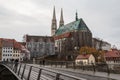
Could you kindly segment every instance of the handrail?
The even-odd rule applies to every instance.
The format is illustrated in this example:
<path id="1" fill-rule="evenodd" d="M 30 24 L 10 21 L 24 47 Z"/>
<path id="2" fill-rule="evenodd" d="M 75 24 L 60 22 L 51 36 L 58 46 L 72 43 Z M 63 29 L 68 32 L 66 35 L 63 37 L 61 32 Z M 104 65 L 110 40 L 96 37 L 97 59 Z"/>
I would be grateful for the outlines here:
<path id="1" fill-rule="evenodd" d="M 72 78 L 78 80 L 85 80 L 87 79 L 77 77 L 75 76 L 69 75 L 64 73 L 58 72 L 57 72 L 53 70 L 42 68 L 42 70 L 43 70 L 55 73 L 60 76 L 61 75 Z M 32 66 L 28 64 L 30 66 L 35 68 L 39 68 L 40 67 L 34 66 Z"/>
<path id="2" fill-rule="evenodd" d="M 4 65 L 2 66 L 7 67 L 3 69 L 5 70 L 6 68 L 15 76 L 18 80 L 22 80 L 17 76 L 19 75 L 15 74 L 15 72 L 9 68 L 9 67 L 4 64 L 1 63 L 0 65 Z M 2 71 L 3 71 L 3 70 L 2 69 Z"/>
<path id="3" fill-rule="evenodd" d="M 9 68 L 9 67 L 4 64 L 3 65 L 11 71 L 18 79 L 18 80 L 22 80 L 24 78 L 26 80 L 30 80 L 30 79 L 32 72 L 36 72 L 31 69 L 36 68 L 40 70 L 36 73 L 38 73 L 37 76 L 36 80 L 37 78 L 37 80 L 41 79 L 41 74 L 42 76 L 44 71 L 45 71 L 49 73 L 49 72 L 54 74 L 56 75 L 51 75 L 50 73 L 49 76 L 53 76 L 51 77 L 55 79 L 53 80 L 62 80 L 63 77 L 65 77 L 76 80 L 86 80 L 86 79 L 74 76 L 60 72 L 53 70 L 41 67 L 33 66 L 34 65 L 20 63 L 17 68 L 17 71 L 15 72 Z M 25 72 L 27 69 L 28 73 L 25 73 Z M 26 79 L 24 75 L 28 75 L 26 77 Z M 27 68 L 29 65 L 29 69 Z M 62 79 L 61 77 L 62 75 Z M 21 70 L 22 70 L 22 71 L 21 72 Z M 47 77 L 47 76 L 46 75 L 46 77 Z M 48 75 L 48 74 L 47 74 L 47 75 Z"/>

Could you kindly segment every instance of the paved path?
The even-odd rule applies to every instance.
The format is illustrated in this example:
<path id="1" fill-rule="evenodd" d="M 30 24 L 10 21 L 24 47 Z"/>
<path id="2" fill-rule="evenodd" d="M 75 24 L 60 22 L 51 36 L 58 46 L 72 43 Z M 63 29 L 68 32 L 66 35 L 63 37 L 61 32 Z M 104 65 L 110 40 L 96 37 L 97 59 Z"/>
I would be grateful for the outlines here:
<path id="1" fill-rule="evenodd" d="M 80 77 L 88 80 L 120 80 L 120 75 L 116 74 L 110 74 L 108 77 L 108 74 L 103 72 L 97 72 L 93 73 L 92 71 L 85 71 L 78 69 L 74 69 L 60 68 L 55 67 L 51 66 L 53 67 L 49 66 L 40 66 L 43 68 L 45 68 L 60 72 L 68 74 L 72 76 Z M 33 64 L 29 64 L 36 67 L 41 67 L 39 66 L 41 65 Z"/>

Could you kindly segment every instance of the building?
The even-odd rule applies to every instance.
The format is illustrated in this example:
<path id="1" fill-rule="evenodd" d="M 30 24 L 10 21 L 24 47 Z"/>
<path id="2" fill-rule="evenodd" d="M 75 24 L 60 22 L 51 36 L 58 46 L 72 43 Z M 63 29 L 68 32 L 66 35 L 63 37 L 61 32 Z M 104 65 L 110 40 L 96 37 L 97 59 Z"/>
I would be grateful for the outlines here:
<path id="1" fill-rule="evenodd" d="M 15 40 L 13 39 L 8 39 L 0 38 L 0 42 L 1 46 L 0 48 L 1 50 L 1 54 L 0 52 L 1 56 L 0 60 L 3 61 L 11 61 L 13 58 L 13 60 L 18 59 L 19 61 L 23 61 L 25 59 L 23 58 L 29 59 L 29 57 L 24 55 L 24 56 L 21 55 L 25 54 L 29 55 L 29 51 L 27 51 L 26 47 L 25 49 L 25 46 L 23 50 L 22 45 Z M 24 52 L 24 53 L 21 52 L 25 51 Z M 22 56 L 22 57 L 21 58 L 21 56 Z"/>
<path id="2" fill-rule="evenodd" d="M 37 36 L 29 35 L 25 35 L 24 37 L 24 41 L 26 44 L 26 48 L 30 51 L 30 55 L 31 59 L 34 58 L 43 58 L 43 57 L 55 54 L 54 39 L 52 37 L 48 36 Z"/>
<path id="3" fill-rule="evenodd" d="M 106 52 L 104 56 L 105 58 L 105 60 L 108 65 L 110 69 L 117 69 L 118 68 L 119 70 L 120 64 L 119 66 L 120 62 L 120 51 L 116 49 L 111 49 L 110 51 Z"/>
<path id="4" fill-rule="evenodd" d="M 106 52 L 104 57 L 105 57 L 106 62 L 110 64 L 116 63 L 120 63 L 120 51 L 116 49 L 111 49 L 110 51 Z"/>
<path id="5" fill-rule="evenodd" d="M 98 50 L 102 50 L 109 51 L 111 48 L 111 44 L 105 41 L 95 38 L 92 39 L 92 44 L 94 48 Z"/>
<path id="6" fill-rule="evenodd" d="M 9 60 L 13 59 L 13 54 L 14 50 L 13 52 L 14 48 L 14 39 L 1 39 L 2 43 L 2 61 L 11 61 Z"/>
<path id="7" fill-rule="evenodd" d="M 78 54 L 75 53 L 82 47 L 85 46 L 92 47 L 92 34 L 90 30 L 85 23 L 82 18 L 78 19 L 78 16 L 76 12 L 76 14 L 75 21 L 69 23 L 65 25 L 64 26 L 63 11 L 61 8 L 61 15 L 60 19 L 59 28 L 57 29 L 56 23 L 57 25 L 56 20 L 55 9 L 54 7 L 53 16 L 51 29 L 52 35 L 53 36 L 55 41 L 56 53 L 58 53 L 59 57 L 66 57 L 67 61 L 69 59 L 75 59 L 75 58 Z M 52 32 L 56 31 L 55 32 L 55 33 Z"/>
<path id="8" fill-rule="evenodd" d="M 0 62 L 2 59 L 2 40 L 0 38 Z"/>
<path id="9" fill-rule="evenodd" d="M 76 64 L 79 65 L 90 65 L 95 64 L 95 57 L 91 54 L 80 54 L 82 55 L 78 55 L 75 61 Z"/>

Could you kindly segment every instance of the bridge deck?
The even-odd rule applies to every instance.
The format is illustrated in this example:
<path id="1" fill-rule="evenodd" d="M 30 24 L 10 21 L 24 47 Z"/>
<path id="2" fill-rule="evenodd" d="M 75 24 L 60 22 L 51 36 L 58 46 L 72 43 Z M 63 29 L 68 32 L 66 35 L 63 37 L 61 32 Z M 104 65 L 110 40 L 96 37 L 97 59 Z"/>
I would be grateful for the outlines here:
<path id="1" fill-rule="evenodd" d="M 61 65 L 59 68 L 55 66 L 42 66 L 35 64 L 19 64 L 17 68 L 13 67 L 15 66 L 11 64 L 6 64 L 10 67 L 4 66 L 9 69 L 10 69 L 11 72 L 16 76 L 17 76 L 18 79 L 15 80 L 21 79 L 24 80 L 114 80 L 110 78 L 113 78 L 109 76 L 108 76 L 106 72 L 107 77 L 106 78 L 105 75 L 103 73 L 99 73 L 99 74 L 97 72 L 95 73 L 88 71 L 88 72 L 76 69 L 67 69 L 64 67 L 61 68 Z M 119 78 L 118 76 L 113 79 L 115 80 L 119 80 L 120 78 L 120 76 Z M 104 75 L 104 76 L 97 76 L 99 75 Z M 94 75 L 91 75 L 92 74 Z"/>

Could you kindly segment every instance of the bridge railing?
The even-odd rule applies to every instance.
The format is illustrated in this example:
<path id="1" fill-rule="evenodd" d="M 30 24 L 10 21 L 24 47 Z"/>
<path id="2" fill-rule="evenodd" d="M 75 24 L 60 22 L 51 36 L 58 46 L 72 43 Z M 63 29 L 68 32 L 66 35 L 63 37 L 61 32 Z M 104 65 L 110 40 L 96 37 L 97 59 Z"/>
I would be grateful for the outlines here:
<path id="1" fill-rule="evenodd" d="M 108 63 L 110 64 L 105 63 L 101 63 L 89 64 L 86 65 L 82 64 L 76 64 L 75 61 L 52 61 L 48 60 L 42 61 L 44 60 L 38 60 L 40 61 L 36 61 L 35 64 L 37 64 L 45 66 L 57 67 L 62 68 L 69 68 L 76 69 L 80 69 L 84 71 L 86 70 L 87 71 L 93 71 L 93 73 L 98 72 L 105 72 L 109 75 L 111 73 L 120 74 L 120 63 L 114 63 L 112 64 Z"/>
<path id="2" fill-rule="evenodd" d="M 53 70 L 51 70 L 51 69 L 38 66 L 36 66 L 29 64 L 21 64 L 23 63 L 18 64 L 18 65 L 16 69 L 13 63 L 7 63 L 7 67 L 8 66 L 23 80 L 87 80 L 83 78 L 81 78 L 67 74 Z"/>
<path id="3" fill-rule="evenodd" d="M 0 80 L 21 80 L 21 78 L 20 78 L 15 74 L 13 70 L 11 70 L 11 68 L 7 66 L 6 66 L 4 62 L 0 62 Z"/>

